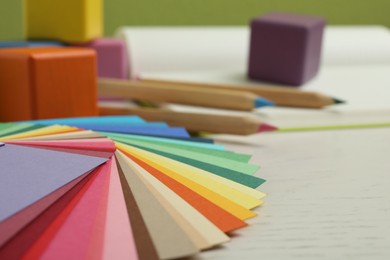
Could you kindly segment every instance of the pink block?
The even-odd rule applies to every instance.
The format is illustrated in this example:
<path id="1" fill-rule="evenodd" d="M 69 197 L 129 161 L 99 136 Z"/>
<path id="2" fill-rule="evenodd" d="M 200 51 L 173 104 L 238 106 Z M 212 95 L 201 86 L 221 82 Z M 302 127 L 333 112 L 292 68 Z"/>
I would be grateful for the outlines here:
<path id="1" fill-rule="evenodd" d="M 126 45 L 124 41 L 120 39 L 110 38 L 101 38 L 85 44 L 75 44 L 75 46 L 86 47 L 94 49 L 97 53 L 98 69 L 98 76 L 101 77 L 110 78 L 127 79 L 129 76 L 129 69 L 128 58 L 127 54 Z"/>

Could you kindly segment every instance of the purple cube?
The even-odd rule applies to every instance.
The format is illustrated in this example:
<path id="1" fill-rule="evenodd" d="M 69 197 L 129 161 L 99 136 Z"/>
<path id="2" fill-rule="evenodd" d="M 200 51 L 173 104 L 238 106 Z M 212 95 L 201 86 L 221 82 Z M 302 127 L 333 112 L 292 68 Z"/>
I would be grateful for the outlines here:
<path id="1" fill-rule="evenodd" d="M 325 25 L 325 21 L 322 17 L 298 15 L 285 13 L 271 13 L 260 17 L 254 18 L 251 22 L 250 52 L 249 57 L 248 77 L 257 80 L 262 80 L 279 83 L 293 85 L 301 85 L 315 76 L 319 70 L 320 62 L 323 30 Z"/>
<path id="2" fill-rule="evenodd" d="M 128 79 L 129 75 L 129 66 L 126 45 L 124 41 L 120 39 L 110 38 L 101 38 L 85 44 L 77 44 L 77 46 L 86 47 L 91 48 L 95 50 L 97 54 L 98 72 L 99 77 L 109 78 Z"/>

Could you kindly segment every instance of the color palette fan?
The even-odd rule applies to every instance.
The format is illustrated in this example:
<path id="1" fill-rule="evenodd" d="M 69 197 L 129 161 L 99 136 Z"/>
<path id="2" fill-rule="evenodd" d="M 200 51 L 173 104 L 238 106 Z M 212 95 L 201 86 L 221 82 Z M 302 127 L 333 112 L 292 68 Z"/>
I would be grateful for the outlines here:
<path id="1" fill-rule="evenodd" d="M 169 126 L 159 122 L 147 122 L 136 116 L 117 116 L 109 117 L 71 118 L 0 124 L 0 259 L 169 259 L 189 256 L 227 242 L 232 231 L 247 226 L 245 220 L 257 215 L 251 210 L 262 204 L 264 193 L 256 189 L 265 181 L 253 175 L 259 167 L 248 162 L 252 156 L 229 151 L 207 139 L 193 138 L 182 128 Z"/>

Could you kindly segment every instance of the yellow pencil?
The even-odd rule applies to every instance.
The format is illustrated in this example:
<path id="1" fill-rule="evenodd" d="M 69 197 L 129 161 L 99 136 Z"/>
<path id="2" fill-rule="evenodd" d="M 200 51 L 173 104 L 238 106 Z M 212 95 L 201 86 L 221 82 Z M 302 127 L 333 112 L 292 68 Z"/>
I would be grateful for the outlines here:
<path id="1" fill-rule="evenodd" d="M 274 104 L 254 94 L 246 91 L 235 91 L 220 89 L 208 89 L 193 87 L 188 87 L 172 86 L 168 85 L 160 86 L 156 84 L 145 83 L 137 81 L 132 81 L 112 79 L 99 79 L 98 84 L 99 96 L 115 97 L 119 97 L 152 101 L 164 102 L 191 105 L 227 109 L 250 111 L 256 108 L 264 106 L 270 106 Z"/>
<path id="2" fill-rule="evenodd" d="M 166 86 L 187 88 L 188 87 L 202 89 L 221 89 L 233 91 L 246 91 L 262 97 L 274 102 L 278 106 L 280 106 L 310 108 L 321 108 L 325 106 L 336 104 L 344 103 L 344 101 L 317 92 L 309 91 L 305 91 L 291 87 L 274 86 L 261 84 L 257 85 L 241 85 L 219 84 L 212 84 L 178 81 L 159 80 L 143 78 L 140 81 L 144 83 L 152 84 L 155 86 Z"/>

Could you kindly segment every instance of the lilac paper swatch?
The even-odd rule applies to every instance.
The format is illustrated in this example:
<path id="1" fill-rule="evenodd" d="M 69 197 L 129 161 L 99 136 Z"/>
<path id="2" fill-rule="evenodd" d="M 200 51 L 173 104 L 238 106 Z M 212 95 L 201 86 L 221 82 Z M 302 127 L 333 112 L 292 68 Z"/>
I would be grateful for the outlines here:
<path id="1" fill-rule="evenodd" d="M 39 200 L 66 184 L 107 161 L 108 159 L 89 156 L 46 150 L 7 144 L 0 148 L 0 222 Z"/>

